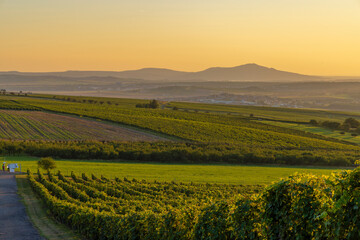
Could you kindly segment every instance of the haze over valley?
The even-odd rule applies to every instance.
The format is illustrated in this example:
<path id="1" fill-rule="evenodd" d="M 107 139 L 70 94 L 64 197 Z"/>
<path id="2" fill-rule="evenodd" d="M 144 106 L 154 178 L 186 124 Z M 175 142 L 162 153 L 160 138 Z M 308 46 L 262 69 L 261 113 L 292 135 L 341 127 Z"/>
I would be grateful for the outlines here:
<path id="1" fill-rule="evenodd" d="M 351 111 L 358 111 L 360 107 L 360 77 L 344 77 L 312 76 L 278 70 L 254 64 L 247 64 L 234 67 L 215 67 L 197 72 L 187 72 L 156 68 L 147 68 L 129 71 L 77 71 L 55 72 L 0 72 L 0 85 L 9 92 L 14 91 L 85 96 L 95 96 L 125 98 L 156 99 L 166 101 L 183 101 L 247 105 L 282 107 L 313 108 Z"/>

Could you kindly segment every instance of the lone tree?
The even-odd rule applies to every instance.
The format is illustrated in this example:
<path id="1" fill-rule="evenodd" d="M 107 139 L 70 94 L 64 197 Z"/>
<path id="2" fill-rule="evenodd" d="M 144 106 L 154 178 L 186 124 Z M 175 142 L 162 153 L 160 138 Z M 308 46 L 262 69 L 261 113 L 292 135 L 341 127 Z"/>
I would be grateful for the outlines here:
<path id="1" fill-rule="evenodd" d="M 317 120 L 313 119 L 311 119 L 309 123 L 312 125 L 317 126 L 319 124 Z"/>
<path id="2" fill-rule="evenodd" d="M 45 170 L 50 170 L 56 168 L 56 164 L 54 159 L 50 157 L 44 157 L 46 158 L 41 158 L 37 163 L 39 168 L 41 168 Z"/>
<path id="3" fill-rule="evenodd" d="M 151 100 L 149 104 L 149 107 L 155 109 L 160 107 L 160 105 L 158 101 L 154 99 L 155 100 Z"/>

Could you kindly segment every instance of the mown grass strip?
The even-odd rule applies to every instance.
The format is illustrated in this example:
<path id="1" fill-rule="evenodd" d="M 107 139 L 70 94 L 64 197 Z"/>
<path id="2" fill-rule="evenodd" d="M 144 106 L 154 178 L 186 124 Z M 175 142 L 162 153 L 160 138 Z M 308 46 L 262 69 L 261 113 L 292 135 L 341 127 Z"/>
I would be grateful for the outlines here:
<path id="1" fill-rule="evenodd" d="M 45 238 L 49 240 L 71 240 L 82 239 L 74 233 L 68 228 L 63 225 L 58 223 L 52 218 L 48 216 L 46 208 L 39 198 L 38 199 L 32 190 L 27 179 L 25 175 L 18 175 L 16 178 L 18 189 L 18 193 L 21 197 L 24 204 L 26 208 L 27 213 L 30 219 L 33 224 L 39 231 L 41 235 Z"/>

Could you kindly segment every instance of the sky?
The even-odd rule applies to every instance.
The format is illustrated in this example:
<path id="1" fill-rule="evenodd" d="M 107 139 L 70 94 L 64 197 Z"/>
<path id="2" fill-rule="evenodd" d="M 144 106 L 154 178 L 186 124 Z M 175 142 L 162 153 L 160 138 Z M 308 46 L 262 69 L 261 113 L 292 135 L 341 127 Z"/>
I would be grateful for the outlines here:
<path id="1" fill-rule="evenodd" d="M 37 72 L 75 70 L 110 70 L 117 71 L 150 67 L 157 67 L 188 71 L 197 71 L 212 67 L 229 67 L 250 63 L 254 63 L 278 69 L 306 74 L 327 75 L 360 76 L 360 0 L 180 0 L 9 0 L 0 0 L 0 71 L 24 71 Z"/>

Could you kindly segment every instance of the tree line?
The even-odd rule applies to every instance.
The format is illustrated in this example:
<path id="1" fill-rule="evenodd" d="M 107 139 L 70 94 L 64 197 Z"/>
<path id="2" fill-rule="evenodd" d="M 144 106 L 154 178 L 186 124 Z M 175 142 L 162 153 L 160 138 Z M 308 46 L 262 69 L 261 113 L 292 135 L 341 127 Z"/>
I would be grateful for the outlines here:
<path id="1" fill-rule="evenodd" d="M 18 141 L 2 140 L 0 143 L 0 154 L 5 155 L 19 155 L 23 154 L 40 157 L 50 157 L 68 159 L 106 159 L 117 160 L 121 159 L 142 162 L 183 163 L 191 163 L 195 164 L 204 163 L 258 164 L 276 164 L 299 165 L 348 166 L 352 166 L 356 160 L 360 158 L 360 151 L 357 147 L 347 149 L 335 148 L 325 148 L 307 147 L 303 148 L 274 146 L 260 146 L 239 144 L 217 143 L 198 143 L 164 142 L 115 142 L 83 141 Z"/>
<path id="2" fill-rule="evenodd" d="M 140 103 L 136 104 L 136 107 L 139 108 L 149 108 L 156 109 L 160 107 L 160 105 L 158 101 L 154 99 L 155 100 L 152 100 L 148 103 Z"/>

